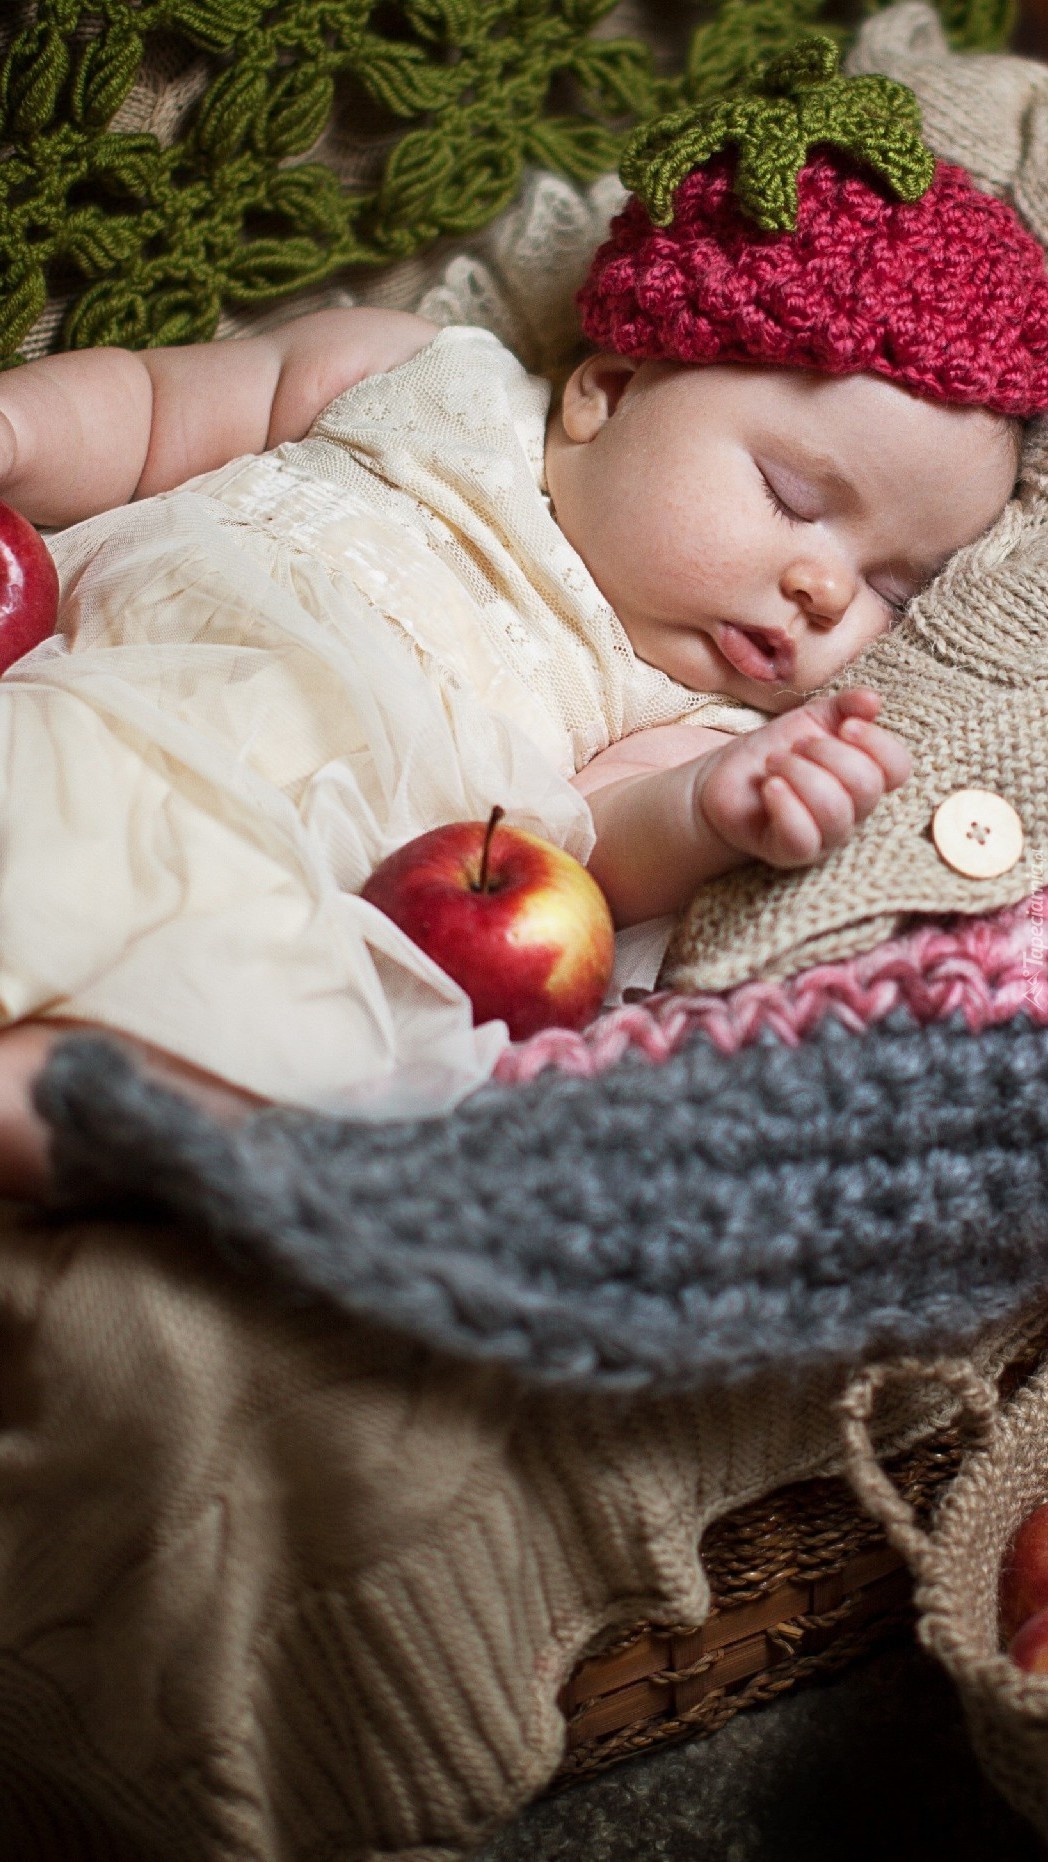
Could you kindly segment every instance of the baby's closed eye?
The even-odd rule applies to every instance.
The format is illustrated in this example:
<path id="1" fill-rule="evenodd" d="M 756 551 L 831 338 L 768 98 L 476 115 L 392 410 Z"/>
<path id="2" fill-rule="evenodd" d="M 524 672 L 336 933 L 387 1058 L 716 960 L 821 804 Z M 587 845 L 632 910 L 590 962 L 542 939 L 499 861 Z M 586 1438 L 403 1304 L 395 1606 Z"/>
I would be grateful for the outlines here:
<path id="1" fill-rule="evenodd" d="M 911 597 L 907 593 L 875 590 L 888 612 L 891 626 L 903 617 Z"/>
<path id="2" fill-rule="evenodd" d="M 891 626 L 903 617 L 911 603 L 929 587 L 934 577 L 929 576 L 905 585 L 892 578 L 887 579 L 874 589 L 889 613 Z"/>
<path id="3" fill-rule="evenodd" d="M 785 494 L 787 487 L 777 488 L 763 468 L 758 466 L 759 479 L 764 496 L 771 505 L 776 514 L 795 524 L 809 523 L 816 521 L 816 514 L 806 512 L 799 507 L 801 500 L 796 493 L 791 494 L 797 501 L 791 503 L 789 497 Z"/>

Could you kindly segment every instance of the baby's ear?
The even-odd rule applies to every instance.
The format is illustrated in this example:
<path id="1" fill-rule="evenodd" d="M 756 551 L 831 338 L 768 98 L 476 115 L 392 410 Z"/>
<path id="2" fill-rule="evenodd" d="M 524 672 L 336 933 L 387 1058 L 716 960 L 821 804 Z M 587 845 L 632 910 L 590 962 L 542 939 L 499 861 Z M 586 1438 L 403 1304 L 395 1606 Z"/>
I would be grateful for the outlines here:
<path id="1" fill-rule="evenodd" d="M 602 352 L 588 358 L 572 374 L 565 385 L 561 402 L 561 418 L 567 438 L 578 443 L 586 443 L 594 438 L 613 416 L 640 363 L 638 359 Z"/>

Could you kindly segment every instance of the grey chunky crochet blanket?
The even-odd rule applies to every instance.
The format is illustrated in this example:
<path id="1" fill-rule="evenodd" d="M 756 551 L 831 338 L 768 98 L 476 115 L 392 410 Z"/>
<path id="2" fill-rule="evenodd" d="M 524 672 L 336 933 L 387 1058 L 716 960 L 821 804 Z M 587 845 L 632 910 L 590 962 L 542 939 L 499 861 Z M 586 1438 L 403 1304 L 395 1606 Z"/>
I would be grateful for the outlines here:
<path id="1" fill-rule="evenodd" d="M 603 1389 L 694 1389 L 775 1365 L 801 1368 L 883 1352 L 957 1345 L 1048 1287 L 1048 1034 L 1022 1016 L 974 1036 L 960 1019 L 920 1029 L 903 1011 L 856 1037 L 830 1017 L 798 1048 L 768 1036 L 727 1057 L 698 1035 L 663 1065 L 628 1057 L 594 1081 L 547 1070 L 528 1086 L 487 1086 L 446 1118 L 372 1125 L 282 1110 L 265 1111 L 232 1133 L 173 1093 L 145 1081 L 117 1048 L 99 1037 L 73 1037 L 56 1049 L 36 1091 L 39 1108 L 52 1127 L 58 1208 L 131 1205 L 186 1224 L 230 1262 L 269 1277 L 281 1297 L 321 1298 L 461 1357 L 499 1361 L 530 1379 Z"/>

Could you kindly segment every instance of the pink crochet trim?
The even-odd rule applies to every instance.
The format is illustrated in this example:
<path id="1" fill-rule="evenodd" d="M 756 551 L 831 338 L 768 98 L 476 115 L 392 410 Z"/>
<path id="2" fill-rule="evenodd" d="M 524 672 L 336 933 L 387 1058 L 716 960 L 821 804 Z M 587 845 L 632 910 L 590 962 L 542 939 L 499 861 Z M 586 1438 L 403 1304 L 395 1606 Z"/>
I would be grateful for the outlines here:
<path id="1" fill-rule="evenodd" d="M 785 983 L 751 981 L 723 994 L 659 992 L 641 1003 L 608 1011 L 581 1033 L 551 1029 L 503 1052 L 494 1077 L 502 1083 L 525 1084 L 546 1067 L 593 1078 L 632 1051 L 656 1063 L 666 1060 L 699 1031 L 724 1053 L 732 1053 L 769 1029 L 788 1045 L 797 1045 L 830 1013 L 856 1033 L 902 1007 L 922 1026 L 961 1012 L 974 1033 L 1024 1012 L 1039 1026 L 1048 1025 L 1048 965 L 1045 948 L 1048 888 L 1018 905 L 991 917 L 934 922 L 887 942 L 871 952 L 843 962 L 818 966 Z"/>
<path id="2" fill-rule="evenodd" d="M 763 233 L 741 210 L 732 191 L 732 157 L 715 156 L 680 184 L 672 226 L 656 228 L 636 197 L 615 220 L 578 298 L 586 337 L 612 353 L 701 364 L 740 361 L 841 373 L 877 373 L 925 397 L 951 404 L 978 405 L 1023 419 L 1048 407 L 1048 275 L 1041 247 L 1006 204 L 976 189 L 964 169 L 940 161 L 927 194 L 911 204 L 888 196 L 844 159 L 820 151 L 798 175 L 798 221 L 793 233 Z"/>

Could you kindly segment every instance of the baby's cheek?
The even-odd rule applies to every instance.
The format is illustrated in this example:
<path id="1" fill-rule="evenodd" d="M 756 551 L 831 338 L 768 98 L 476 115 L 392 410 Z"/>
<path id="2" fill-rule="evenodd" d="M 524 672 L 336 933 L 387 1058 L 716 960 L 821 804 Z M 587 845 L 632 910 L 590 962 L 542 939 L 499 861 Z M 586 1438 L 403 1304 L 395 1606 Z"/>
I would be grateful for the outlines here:
<path id="1" fill-rule="evenodd" d="M 862 613 L 848 630 L 833 631 L 826 638 L 826 669 L 817 668 L 820 674 L 820 683 L 827 683 L 849 668 L 870 648 L 890 631 L 893 621 L 893 614 L 878 597 L 871 595 Z"/>

